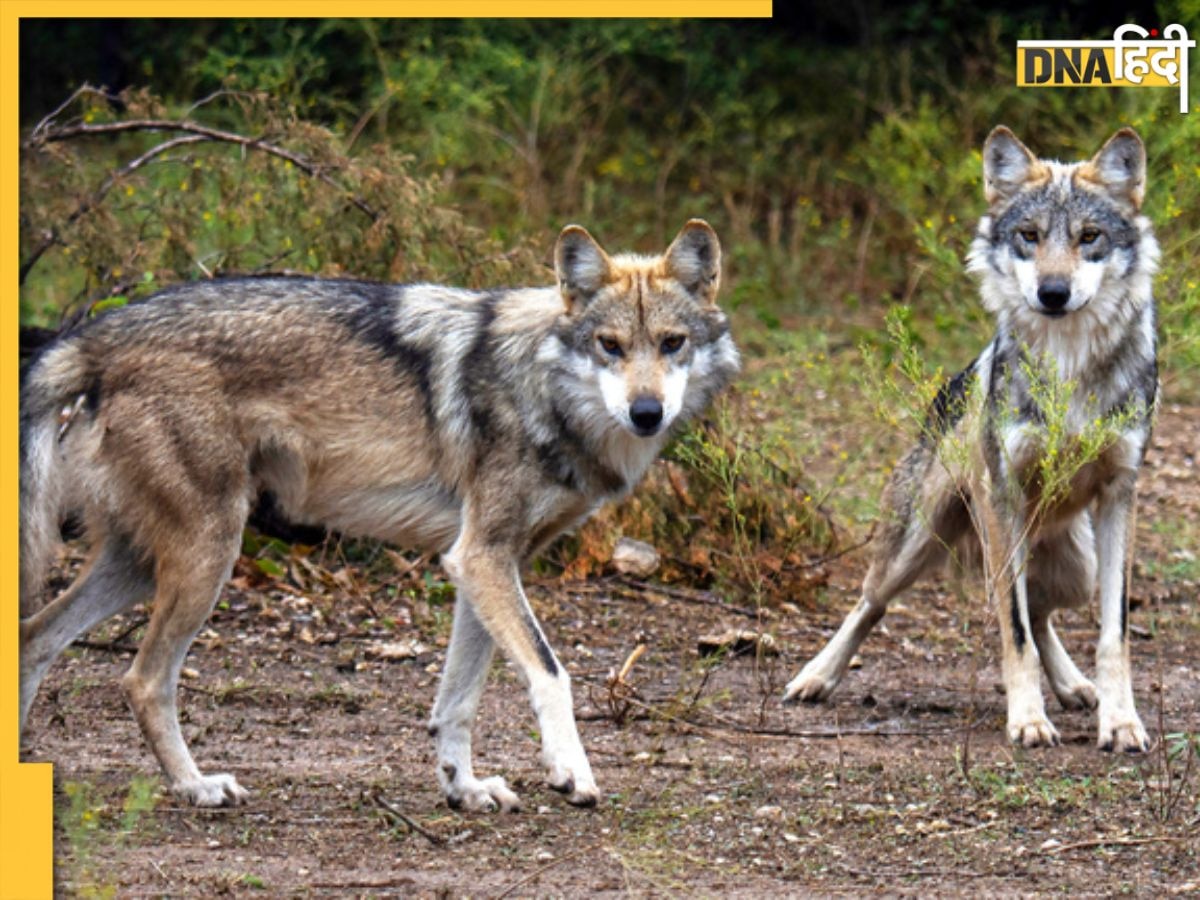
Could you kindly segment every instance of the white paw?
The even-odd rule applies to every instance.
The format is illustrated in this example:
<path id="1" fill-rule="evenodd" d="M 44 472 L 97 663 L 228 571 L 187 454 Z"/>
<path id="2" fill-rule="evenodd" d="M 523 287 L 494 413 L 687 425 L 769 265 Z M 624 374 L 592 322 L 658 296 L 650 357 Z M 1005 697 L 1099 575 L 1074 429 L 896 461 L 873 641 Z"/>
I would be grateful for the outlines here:
<path id="1" fill-rule="evenodd" d="M 814 703 L 826 700 L 838 684 L 838 679 L 824 677 L 818 673 L 810 672 L 807 666 L 786 686 L 783 698 L 783 703 L 788 704 L 798 702 Z"/>
<path id="2" fill-rule="evenodd" d="M 1150 740 L 1138 716 L 1134 712 L 1131 717 L 1124 717 L 1123 721 L 1105 723 L 1103 716 L 1098 739 L 1098 746 L 1102 751 L 1134 754 L 1147 752 L 1150 748 Z"/>
<path id="3" fill-rule="evenodd" d="M 585 761 L 582 767 L 572 767 L 562 764 L 550 765 L 547 780 L 552 789 L 565 795 L 567 802 L 578 807 L 595 807 L 600 799 L 600 792 L 595 782 L 589 766 Z"/>
<path id="4" fill-rule="evenodd" d="M 1008 726 L 1008 735 L 1010 740 L 1027 748 L 1055 746 L 1060 743 L 1059 733 L 1050 721 L 1044 714 L 1024 717 L 1014 722 L 1011 717 Z"/>
<path id="5" fill-rule="evenodd" d="M 218 807 L 240 805 L 248 799 L 250 793 L 239 785 L 235 777 L 229 774 L 222 773 L 213 775 L 203 776 L 194 780 L 178 782 L 171 787 L 172 792 L 190 804 L 201 807 Z"/>
<path id="6" fill-rule="evenodd" d="M 1054 687 L 1055 694 L 1063 708 L 1067 710 L 1091 710 L 1096 709 L 1099 703 L 1099 697 L 1096 687 L 1090 682 L 1085 680 L 1077 684 L 1061 688 Z"/>
<path id="7" fill-rule="evenodd" d="M 444 789 L 448 805 L 453 809 L 460 809 L 472 812 L 519 812 L 521 807 L 519 798 L 507 785 L 506 781 L 500 776 L 493 776 L 482 780 L 471 777 L 454 777 Z"/>

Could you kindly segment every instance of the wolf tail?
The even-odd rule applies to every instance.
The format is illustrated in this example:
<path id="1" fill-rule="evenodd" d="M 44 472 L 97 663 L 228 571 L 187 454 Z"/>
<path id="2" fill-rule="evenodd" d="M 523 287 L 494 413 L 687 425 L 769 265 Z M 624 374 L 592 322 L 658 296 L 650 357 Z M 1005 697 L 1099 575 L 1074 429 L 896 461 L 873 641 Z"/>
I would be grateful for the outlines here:
<path id="1" fill-rule="evenodd" d="M 78 350 L 65 341 L 58 341 L 28 366 L 21 374 L 19 423 L 20 615 L 24 619 L 41 607 L 41 590 L 51 556 L 59 542 L 59 529 L 70 502 L 70 482 L 69 463 L 59 451 L 60 441 L 87 401 L 89 378 Z"/>

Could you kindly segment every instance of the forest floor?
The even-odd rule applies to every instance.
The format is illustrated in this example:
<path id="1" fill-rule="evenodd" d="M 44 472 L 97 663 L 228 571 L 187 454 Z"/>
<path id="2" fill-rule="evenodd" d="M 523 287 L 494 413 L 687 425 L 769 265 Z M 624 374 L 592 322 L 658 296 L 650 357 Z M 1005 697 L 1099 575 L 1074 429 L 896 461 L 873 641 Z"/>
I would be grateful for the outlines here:
<path id="1" fill-rule="evenodd" d="M 1156 746 L 1146 756 L 1116 756 L 1096 750 L 1094 713 L 1061 711 L 1048 692 L 1048 711 L 1063 735 L 1062 747 L 1027 751 L 1005 740 L 997 636 L 976 582 L 928 581 L 899 598 L 828 705 L 784 708 L 779 701 L 784 684 L 823 643 L 856 597 L 867 554 L 861 549 L 826 563 L 828 583 L 816 608 L 735 609 L 699 591 L 665 589 L 612 575 L 577 583 L 531 577 L 529 594 L 554 648 L 573 676 L 579 726 L 604 796 L 596 809 L 573 809 L 542 782 L 535 721 L 510 668 L 497 662 L 476 725 L 476 771 L 504 775 L 524 801 L 520 814 L 464 814 L 447 809 L 434 776 L 433 744 L 425 730 L 449 631 L 453 600 L 438 591 L 389 593 L 365 589 L 352 567 L 321 569 L 332 581 L 318 598 L 242 562 L 188 660 L 180 698 L 185 733 L 202 770 L 231 772 L 253 793 L 246 806 L 211 811 L 186 808 L 162 790 L 158 770 L 118 689 L 144 610 L 111 621 L 60 659 L 41 690 L 24 737 L 24 759 L 55 761 L 57 885 L 63 895 L 174 896 L 468 896 L 891 894 L 1200 894 L 1200 758 L 1183 747 L 1200 742 L 1200 469 L 1200 408 L 1165 404 L 1141 482 L 1133 605 L 1135 694 Z M 734 628 L 771 633 L 778 653 L 700 655 L 699 638 Z M 1097 617 L 1089 610 L 1063 615 L 1059 634 L 1088 671 Z M 79 549 L 68 547 L 56 577 L 61 586 L 79 563 Z M 647 648 L 615 689 L 609 680 L 640 644 Z"/>

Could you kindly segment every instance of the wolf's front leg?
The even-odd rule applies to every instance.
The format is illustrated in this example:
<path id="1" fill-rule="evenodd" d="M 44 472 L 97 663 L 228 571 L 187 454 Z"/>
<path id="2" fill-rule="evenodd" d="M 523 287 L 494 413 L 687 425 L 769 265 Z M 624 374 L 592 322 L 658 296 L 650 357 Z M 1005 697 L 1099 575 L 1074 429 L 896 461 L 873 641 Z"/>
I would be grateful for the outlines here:
<path id="1" fill-rule="evenodd" d="M 478 780 L 473 771 L 471 731 L 493 656 L 494 642 L 476 616 L 466 592 L 460 589 L 446 662 L 429 728 L 437 746 L 437 777 L 450 807 L 477 811 L 518 811 L 520 806 L 519 800 L 500 775 Z"/>
<path id="2" fill-rule="evenodd" d="M 986 563 L 985 577 L 990 598 L 1000 626 L 1002 645 L 1002 666 L 1007 702 L 1007 728 L 1009 739 L 1026 747 L 1053 746 L 1059 743 L 1059 734 L 1046 715 L 1041 688 L 1041 663 L 1031 626 L 1026 578 L 1028 545 L 1024 523 L 1004 506 L 994 506 L 997 500 L 978 503 L 978 516 Z"/>
<path id="3" fill-rule="evenodd" d="M 1135 707 L 1131 680 L 1128 614 L 1128 546 L 1132 539 L 1135 507 L 1135 472 L 1121 475 L 1100 491 L 1096 507 L 1096 536 L 1098 553 L 1101 626 L 1096 658 L 1099 701 L 1099 722 L 1098 745 L 1102 750 L 1135 753 L 1147 751 L 1151 743 Z"/>
<path id="4" fill-rule="evenodd" d="M 593 806 L 600 796 L 576 727 L 569 677 L 549 646 L 528 603 L 519 578 L 517 555 L 501 543 L 487 540 L 488 530 L 469 516 L 465 513 L 463 530 L 451 551 L 443 557 L 443 563 L 460 591 L 460 604 L 464 598 L 470 603 L 472 617 L 508 657 L 527 686 L 542 736 L 543 756 L 550 786 L 563 794 L 575 806 Z M 454 674 L 448 662 L 444 687 Z M 435 722 L 444 705 L 440 697 Z M 456 613 L 456 634 L 460 624 Z"/>

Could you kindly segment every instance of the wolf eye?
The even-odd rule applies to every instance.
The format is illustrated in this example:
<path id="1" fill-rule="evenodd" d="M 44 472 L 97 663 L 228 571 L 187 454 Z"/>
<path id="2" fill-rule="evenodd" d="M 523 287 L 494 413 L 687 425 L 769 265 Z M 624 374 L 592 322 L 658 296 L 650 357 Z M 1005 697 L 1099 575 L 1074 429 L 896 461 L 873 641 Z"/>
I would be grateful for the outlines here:
<path id="1" fill-rule="evenodd" d="M 1022 229 L 1019 233 L 1023 240 L 1030 243 L 1037 243 L 1039 238 L 1038 230 L 1034 229 Z"/>
<path id="2" fill-rule="evenodd" d="M 1100 237 L 1101 233 L 1097 228 L 1087 228 L 1081 232 L 1079 240 L 1080 244 L 1084 245 L 1088 245 L 1093 243 Z"/>
<path id="3" fill-rule="evenodd" d="M 605 336 L 598 336 L 597 340 L 604 352 L 613 357 L 619 357 L 623 356 L 623 351 L 619 342 L 615 339 Z"/>
<path id="4" fill-rule="evenodd" d="M 683 346 L 687 337 L 683 335 L 672 335 L 663 339 L 661 346 L 662 353 L 668 355 L 678 352 Z"/>

